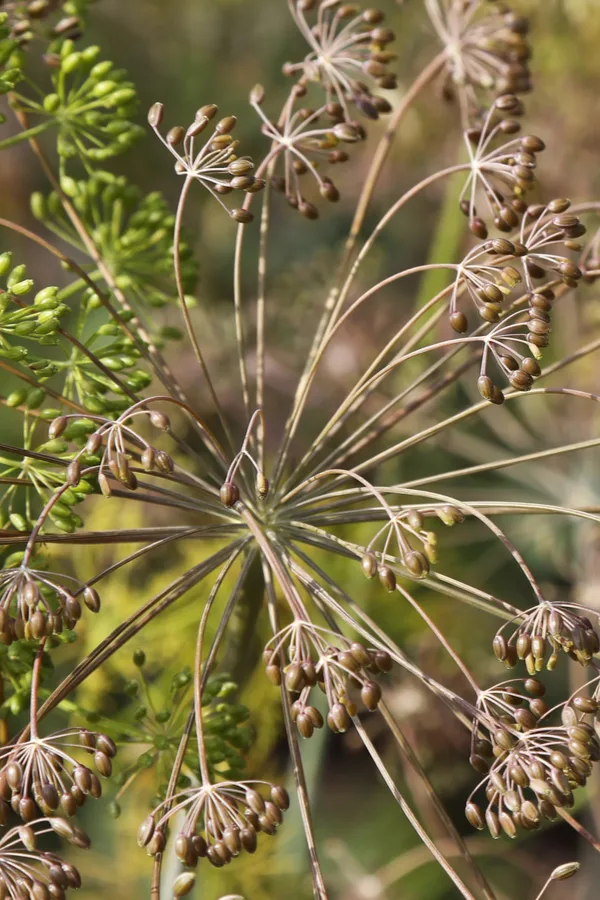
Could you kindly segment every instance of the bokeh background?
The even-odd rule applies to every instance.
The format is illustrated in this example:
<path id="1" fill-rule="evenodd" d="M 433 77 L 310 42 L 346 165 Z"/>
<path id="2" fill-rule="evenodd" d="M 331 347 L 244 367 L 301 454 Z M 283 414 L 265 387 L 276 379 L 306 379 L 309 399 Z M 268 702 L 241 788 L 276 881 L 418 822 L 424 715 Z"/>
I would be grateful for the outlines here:
<path id="1" fill-rule="evenodd" d="M 267 101 L 275 111 L 286 94 L 281 64 L 306 52 L 282 0 L 98 0 L 85 40 L 99 44 L 108 58 L 127 68 L 139 89 L 141 113 L 157 99 L 165 104 L 168 125 L 188 123 L 199 105 L 214 101 L 224 114 L 236 114 L 245 152 L 258 155 L 265 147 L 246 97 L 256 81 L 267 86 Z M 459 896 L 417 842 L 352 733 L 335 738 L 324 733 L 304 745 L 324 870 L 337 900 L 451 900 Z M 548 196 L 600 196 L 600 2 L 593 0 L 515 0 L 514 9 L 531 14 L 535 92 L 528 102 L 528 130 L 541 135 L 551 148 L 542 158 L 541 175 Z M 467 765 L 468 737 L 415 681 L 400 676 L 389 684 L 388 697 L 421 761 L 476 856 L 504 898 L 533 899 L 552 865 L 580 858 L 586 871 L 576 880 L 554 886 L 547 897 L 597 898 L 600 866 L 597 855 L 561 824 L 511 844 L 471 833 L 461 812 L 476 778 Z M 336 253 L 345 238 L 370 151 L 381 127 L 373 126 L 368 143 L 341 174 L 342 199 L 337 210 L 314 225 L 283 209 L 273 235 L 270 279 L 278 304 L 267 368 L 270 402 L 289 398 L 306 340 L 301 325 L 318 307 L 323 283 L 334 270 Z M 124 794 L 118 820 L 87 808 L 82 812 L 95 844 L 80 861 L 87 877 L 80 897 L 120 900 L 147 896 L 150 861 L 135 843 L 135 833 L 153 794 L 151 771 Z M 311 893 L 300 822 L 292 812 L 276 841 L 265 840 L 256 856 L 217 872 L 204 867 L 193 898 L 211 900 L 232 891 L 249 900 L 309 900 Z M 231 338 L 230 308 L 231 224 L 200 199 L 189 205 L 188 228 L 200 267 L 197 318 L 218 367 Z M 568 594 L 600 608 L 600 556 L 592 538 L 570 525 L 513 523 L 508 526 L 553 595 Z M 407 117 L 369 216 L 372 222 L 390 190 L 396 194 L 435 168 L 454 163 L 459 149 L 456 111 L 432 89 Z M 465 223 L 456 212 L 454 183 L 424 195 L 387 232 L 372 264 L 375 271 L 391 258 L 395 267 L 457 257 L 461 250 Z M 447 448 L 430 448 L 420 461 L 394 475 L 410 477 L 447 459 L 480 459 L 497 453 L 496 446 L 528 448 L 550 433 L 553 443 L 594 433 L 589 411 L 566 409 L 550 422 L 541 406 L 536 420 L 474 432 Z M 455 670 L 417 618 L 402 613 L 340 562 L 336 575 L 421 666 L 461 690 Z M 248 758 L 248 771 L 268 771 L 281 779 L 287 777 L 276 695 L 260 671 L 254 672 L 239 667 L 247 682 L 240 698 L 251 707 L 255 742 Z M 484 683 L 502 677 L 489 649 L 495 623 L 475 610 L 458 616 L 452 601 L 429 598 L 427 608 Z M 157 696 L 176 670 L 192 659 L 199 594 L 178 608 L 170 628 L 152 628 L 139 642 L 147 654 Z M 553 468 L 550 480 L 535 470 L 512 475 L 512 482 L 490 479 L 482 488 L 495 496 L 506 490 L 550 491 L 560 499 L 588 503 L 600 497 L 598 469 L 591 455 Z M 472 577 L 518 602 L 521 583 L 496 546 L 467 530 L 448 540 L 448 571 L 469 565 Z M 421 0 L 385 4 L 390 26 L 396 31 L 400 95 L 436 49 Z M 2 154 L 0 193 L 3 215 L 29 224 L 28 194 L 46 186 L 27 148 Z M 174 205 L 178 184 L 162 146 L 150 135 L 114 165 L 146 191 L 161 190 Z M 83 630 L 83 639 L 90 647 L 136 604 L 138 589 L 157 589 L 169 576 L 158 562 L 148 571 L 140 568 L 112 583 L 100 624 Z M 123 685 L 134 673 L 130 651 L 121 653 L 83 692 L 79 701 L 116 717 L 129 708 Z M 331 393 L 371 348 L 365 325 L 359 320 L 327 362 Z M 441 832 L 421 787 L 403 769 L 391 744 L 374 719 L 368 726 L 389 767 L 423 812 L 423 820 L 437 838 Z M 566 340 L 599 321 L 593 307 L 585 312 L 571 308 L 563 323 Z M 435 289 L 431 282 L 388 294 L 382 315 Z M 600 797 L 593 783 L 578 814 L 593 832 L 600 824 Z M 54 283 L 60 276 L 24 244 L 18 250 L 36 276 Z M 192 360 L 180 352 L 176 372 L 193 389 Z M 549 682 L 558 697 L 567 676 L 564 666 Z M 99 562 L 90 551 L 77 562 L 83 573 Z M 232 382 L 228 405 L 235 412 L 238 394 Z M 96 528 L 109 513 L 100 508 L 93 514 Z M 104 813 L 117 790 L 107 789 Z M 0 426 L 8 432 L 15 426 L 8 417 Z M 71 649 L 59 663 L 66 670 Z M 593 382 L 593 367 L 583 372 Z M 315 395 L 315 409 L 325 399 Z"/>

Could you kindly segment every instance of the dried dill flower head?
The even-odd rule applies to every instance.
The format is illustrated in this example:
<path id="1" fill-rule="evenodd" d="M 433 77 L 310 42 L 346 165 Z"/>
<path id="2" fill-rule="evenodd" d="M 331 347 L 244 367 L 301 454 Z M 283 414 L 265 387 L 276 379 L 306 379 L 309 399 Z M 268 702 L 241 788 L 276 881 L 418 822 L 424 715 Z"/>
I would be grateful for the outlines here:
<path id="1" fill-rule="evenodd" d="M 0 837 L 0 896 L 5 900 L 20 900 L 25 897 L 34 900 L 43 900 L 64 897 L 69 888 L 79 889 L 82 883 L 79 871 L 71 864 L 64 861 L 54 853 L 39 849 L 37 843 L 40 836 L 54 832 L 65 838 L 77 846 L 85 846 L 84 836 L 63 819 L 53 818 L 47 820 L 37 820 L 28 825 L 12 828 Z"/>
<path id="2" fill-rule="evenodd" d="M 254 164 L 250 158 L 237 156 L 238 142 L 231 136 L 236 124 L 236 116 L 226 116 L 211 125 L 219 110 L 214 104 L 203 105 L 197 112 L 193 123 L 186 129 L 180 126 L 173 126 L 163 138 L 159 130 L 164 114 L 163 104 L 155 103 L 147 114 L 149 123 L 163 144 L 175 158 L 175 171 L 189 180 L 197 180 L 208 190 L 238 223 L 243 224 L 252 221 L 252 215 L 243 208 L 229 209 L 219 197 L 235 191 L 253 193 L 264 188 L 264 181 L 252 174 Z M 208 128 L 213 128 L 213 134 L 204 140 L 200 149 L 196 145 L 196 139 Z M 181 150 L 176 149 L 181 145 Z"/>
<path id="3" fill-rule="evenodd" d="M 504 470 L 598 447 L 598 439 L 552 446 L 553 403 L 598 404 L 600 395 L 555 379 L 600 348 L 596 335 L 572 352 L 561 329 L 576 290 L 582 307 L 600 272 L 598 205 L 544 197 L 537 161 L 547 142 L 522 130 L 522 94 L 530 89 L 528 23 L 501 3 L 482 0 L 425 0 L 434 33 L 431 59 L 393 104 L 382 92 L 395 89 L 393 35 L 379 10 L 333 0 L 289 0 L 290 15 L 306 42 L 305 56 L 283 67 L 292 82 L 279 110 L 272 107 L 278 91 L 254 86 L 249 99 L 262 151 L 244 156 L 236 117 L 202 104 L 185 126 L 164 127 L 165 107 L 153 103 L 147 122 L 172 159 L 171 179 L 179 191 L 176 208 L 101 167 L 140 137 L 134 84 L 94 46 L 81 48 L 45 14 L 77 16 L 85 4 L 31 3 L 9 3 L 0 25 L 0 90 L 7 92 L 15 126 L 0 148 L 29 143 L 51 185 L 31 197 L 31 210 L 47 237 L 4 218 L 0 224 L 61 265 L 61 285 L 34 286 L 25 264 L 0 253 L 0 369 L 10 382 L 0 401 L 10 427 L 0 446 L 0 638 L 7 718 L 0 720 L 0 828 L 7 829 L 13 811 L 26 824 L 0 835 L 0 896 L 58 900 L 80 880 L 74 869 L 36 848 L 37 835 L 51 831 L 83 849 L 90 840 L 70 819 L 111 775 L 119 742 L 128 754 L 111 808 L 117 816 L 133 781 L 150 794 L 137 840 L 151 859 L 154 893 L 164 884 L 163 859 L 172 850 L 182 869 L 170 877 L 173 897 L 191 894 L 201 859 L 221 870 L 279 831 L 291 802 L 300 807 L 315 897 L 327 898 L 303 756 L 306 740 L 327 724 L 333 741 L 352 729 L 406 818 L 462 897 L 494 896 L 421 767 L 390 697 L 399 672 L 443 704 L 470 743 L 470 762 L 482 779 L 466 802 L 467 819 L 476 828 L 513 837 L 560 816 L 578 828 L 570 811 L 599 758 L 596 614 L 569 595 L 554 601 L 527 539 L 514 543 L 503 516 L 534 523 L 560 514 L 598 526 L 597 504 L 580 489 L 558 499 L 550 475 L 501 481 Z M 91 731 L 67 724 L 54 731 L 44 720 L 82 684 L 160 618 L 159 655 L 176 638 L 177 672 L 160 705 L 141 649 L 133 654 L 136 677 L 120 683 L 135 708 Z M 399 189 L 392 170 L 379 219 L 368 208 L 391 145 L 422 92 L 438 79 L 459 104 L 455 132 L 462 160 Z M 405 216 L 409 230 L 422 227 L 411 201 L 454 176 L 465 180 L 459 202 L 465 242 L 460 260 L 408 264 L 404 248 L 380 240 L 394 219 Z M 232 239 L 232 315 L 191 297 L 196 270 L 183 227 L 194 201 L 206 201 Z M 267 689 L 280 699 L 293 797 L 280 785 L 285 773 L 250 771 L 255 727 L 241 690 L 262 657 Z M 370 153 L 352 222 L 337 265 L 331 264 L 333 224 L 311 238 L 327 262 L 313 288 L 301 250 L 283 291 L 277 276 L 303 243 L 302 221 L 335 216 L 349 154 Z M 384 729 L 463 858 L 456 869 L 435 843 L 388 767 L 371 734 L 374 720 Z M 470 632 L 472 606 L 494 617 L 492 653 L 509 670 L 523 663 L 523 676 L 483 687 L 446 631 Z M 50 690 L 52 650 L 71 641 L 76 655 L 89 620 L 84 607 L 114 623 Z M 429 653 L 417 660 L 404 630 L 390 631 L 408 616 L 421 622 L 457 670 L 458 678 L 441 684 Z M 561 659 L 592 674 L 588 684 L 550 710 L 541 676 Z M 27 54 L 38 32 L 22 23 L 37 21 L 53 32 L 43 71 L 50 83 L 39 90 Z M 491 580 L 477 542 L 483 536 L 505 554 L 516 575 Z M 443 277 L 437 292 L 423 299 L 405 278 Z M 383 129 L 371 154 L 366 125 L 389 112 Z M 538 895 L 576 870 L 568 864 L 553 870 Z M 442 595 L 448 608 L 441 627 L 429 600 Z M 93 547 L 94 572 L 80 565 L 84 546 Z M 531 412 L 544 400 L 548 411 L 541 429 Z M 302 303 L 309 286 L 311 305 L 323 286 L 321 311 Z M 286 358 L 286 379 L 272 373 L 279 355 Z M 186 627 L 174 613 L 188 597 Z M 13 721 L 30 699 L 29 723 Z M 183 341 L 173 361 L 167 340 Z M 476 479 L 493 473 L 481 496 Z M 290 343 L 282 321 L 299 332 Z"/>
<path id="4" fill-rule="evenodd" d="M 350 119 L 350 103 L 369 119 L 377 119 L 380 113 L 388 113 L 391 108 L 387 100 L 371 92 L 371 85 L 388 90 L 396 87 L 396 77 L 387 67 L 396 58 L 388 48 L 395 38 L 394 33 L 383 25 L 384 15 L 380 10 L 372 8 L 362 9 L 357 5 L 328 0 L 292 0 L 290 7 L 297 25 L 311 49 L 302 62 L 285 64 L 283 70 L 285 75 L 298 77 L 301 85 L 317 81 L 324 89 L 328 103 L 338 104 L 346 120 Z"/>
<path id="5" fill-rule="evenodd" d="M 532 89 L 529 67 L 531 49 L 528 39 L 529 23 L 527 18 L 514 12 L 505 4 L 487 0 L 425 0 L 425 6 L 434 29 L 444 49 L 445 77 L 443 87 L 445 99 L 452 100 L 457 97 L 464 124 L 467 124 L 482 102 L 486 102 L 490 94 L 525 93 Z"/>
<path id="6" fill-rule="evenodd" d="M 468 800 L 465 812 L 470 823 L 480 830 L 486 827 L 494 839 L 503 832 L 513 839 L 521 828 L 527 831 L 539 829 L 543 821 L 556 819 L 560 811 L 575 806 L 574 792 L 585 785 L 592 772 L 593 763 L 600 759 L 600 743 L 589 718 L 598 712 L 598 701 L 579 695 L 562 708 L 562 723 L 552 726 L 548 720 L 552 713 L 542 699 L 546 689 L 537 678 L 524 680 L 524 693 L 520 691 L 518 681 L 507 682 L 482 693 L 477 704 L 483 715 L 473 727 L 471 765 L 485 776 Z M 477 792 L 485 793 L 485 812 L 473 798 Z"/>

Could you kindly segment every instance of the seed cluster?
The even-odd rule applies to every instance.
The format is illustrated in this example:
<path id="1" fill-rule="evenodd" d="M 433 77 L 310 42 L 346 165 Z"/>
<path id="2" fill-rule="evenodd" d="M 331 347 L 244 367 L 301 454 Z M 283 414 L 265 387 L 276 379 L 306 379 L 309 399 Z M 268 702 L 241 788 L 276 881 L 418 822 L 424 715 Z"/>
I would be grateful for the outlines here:
<path id="1" fill-rule="evenodd" d="M 493 0 L 426 0 L 425 5 L 431 21 L 447 53 L 443 89 L 444 97 L 451 102 L 457 95 L 464 121 L 476 113 L 485 94 L 524 93 L 532 89 L 529 62 L 531 50 L 528 40 L 529 22 L 526 18 L 513 12 L 506 3 L 498 3 Z"/>
<path id="2" fill-rule="evenodd" d="M 136 417 L 145 416 L 154 427 L 163 432 L 167 431 L 170 426 L 168 418 L 162 412 L 138 409 L 137 411 L 126 413 L 116 421 L 104 420 L 102 425 L 89 435 L 82 454 L 97 455 L 102 448 L 102 454 L 98 471 L 98 484 L 104 496 L 111 496 L 112 490 L 110 482 L 111 478 L 130 490 L 136 490 L 138 486 L 138 479 L 132 468 L 132 463 L 141 470 L 149 473 L 155 471 L 167 475 L 173 472 L 174 468 L 173 460 L 164 450 L 155 448 L 129 426 L 124 423 Z M 70 466 L 69 478 L 77 484 L 80 477 L 80 467 L 76 458 Z M 51 427 L 58 431 L 67 426 L 68 416 L 63 416 L 53 422 Z"/>
<path id="3" fill-rule="evenodd" d="M 468 217 L 471 231 L 482 240 L 488 236 L 488 227 L 482 215 L 478 215 L 475 203 L 477 193 L 480 192 L 495 227 L 502 232 L 509 233 L 515 229 L 527 207 L 522 197 L 535 186 L 536 155 L 545 149 L 545 143 L 535 135 L 511 137 L 522 129 L 518 119 L 524 112 L 523 105 L 514 94 L 506 94 L 497 98 L 480 124 L 468 128 L 465 132 L 465 141 L 472 167 L 460 199 L 460 210 Z"/>
<path id="4" fill-rule="evenodd" d="M 320 174 L 319 165 L 322 161 L 333 165 L 344 163 L 349 159 L 346 147 L 364 139 L 366 134 L 360 123 L 345 121 L 343 107 L 333 100 L 315 110 L 307 107 L 294 108 L 287 105 L 281 120 L 277 124 L 269 120 L 262 109 L 263 92 L 255 88 L 251 95 L 251 103 L 263 122 L 262 132 L 272 140 L 276 166 L 271 179 L 275 189 L 284 194 L 290 206 L 312 221 L 320 215 L 315 204 L 307 200 L 301 189 L 302 176 L 310 174 L 317 185 L 320 196 L 331 203 L 339 200 L 339 191 L 329 176 Z M 303 86 L 297 84 L 292 95 L 297 98 L 307 93 Z"/>
<path id="5" fill-rule="evenodd" d="M 20 47 L 25 47 L 37 37 L 43 37 L 47 39 L 58 38 L 77 40 L 82 34 L 83 23 L 80 17 L 68 12 L 68 7 L 73 5 L 67 0 L 12 0 L 5 0 L 2 5 L 2 10 L 8 14 L 8 20 L 11 38 L 17 42 Z M 58 14 L 58 20 L 48 23 L 48 18 Z"/>
<path id="6" fill-rule="evenodd" d="M 249 194 L 262 190 L 265 182 L 252 174 L 254 164 L 250 156 L 237 156 L 238 142 L 231 136 L 237 121 L 235 116 L 227 116 L 217 121 L 210 136 L 204 142 L 198 151 L 195 146 L 196 138 L 208 128 L 219 112 L 215 104 L 207 104 L 198 109 L 193 122 L 186 129 L 181 126 L 172 127 L 164 138 L 159 129 L 164 116 L 163 104 L 157 102 L 149 109 L 148 122 L 163 144 L 175 158 L 175 170 L 177 174 L 199 181 L 215 198 L 234 220 L 243 225 L 253 220 L 252 214 L 244 207 L 229 209 L 220 198 L 233 192 L 240 191 Z"/>
<path id="7" fill-rule="evenodd" d="M 67 890 L 80 888 L 82 883 L 79 872 L 75 866 L 64 861 L 54 853 L 38 849 L 37 844 L 40 836 L 53 831 L 78 846 L 86 846 L 81 833 L 63 819 L 53 819 L 35 822 L 30 825 L 14 827 L 5 833 L 0 841 L 0 900 L 64 900 Z"/>
<path id="8" fill-rule="evenodd" d="M 301 735 L 307 738 L 324 725 L 323 717 L 317 708 L 309 703 L 312 690 L 317 687 L 325 694 L 328 706 L 326 723 L 334 733 L 344 732 L 350 727 L 352 718 L 359 712 L 354 695 L 368 711 L 375 711 L 382 696 L 381 688 L 375 679 L 392 668 L 392 660 L 387 651 L 367 648 L 362 644 L 331 633 L 308 622 L 294 622 L 269 641 L 263 654 L 267 677 L 276 685 L 284 683 L 289 693 L 296 698 L 291 705 L 292 717 Z"/>
<path id="9" fill-rule="evenodd" d="M 465 813 L 468 820 L 477 829 L 487 828 L 494 839 L 503 832 L 514 839 L 519 829 L 534 830 L 539 828 L 543 819 L 554 820 L 561 809 L 568 809 L 574 805 L 574 792 L 585 785 L 592 770 L 592 764 L 600 759 L 600 744 L 593 724 L 585 720 L 598 712 L 598 702 L 592 698 L 578 696 L 562 710 L 562 724 L 557 726 L 541 725 L 540 721 L 549 713 L 542 697 L 546 689 L 538 679 L 530 678 L 524 682 L 525 694 L 509 682 L 483 694 L 478 705 L 487 715 L 485 729 L 478 725 L 474 729 L 470 762 L 476 771 L 487 774 L 467 802 Z M 488 802 L 485 809 L 471 798 L 482 789 Z"/>
<path id="10" fill-rule="evenodd" d="M 395 572 L 387 563 L 390 545 L 395 538 L 397 560 L 412 578 L 425 578 L 430 570 L 430 564 L 437 562 L 437 534 L 424 528 L 424 518 L 435 514 L 446 526 L 451 527 L 464 521 L 464 515 L 456 506 L 445 505 L 434 510 L 411 508 L 391 517 L 370 541 L 361 560 L 361 567 L 364 575 L 370 579 L 377 575 L 383 587 L 390 592 L 396 589 L 397 580 Z M 380 541 L 384 544 L 378 558 L 372 547 Z M 423 549 L 415 549 L 414 544 L 418 545 Z"/>
<path id="11" fill-rule="evenodd" d="M 110 737 L 83 729 L 60 732 L 46 738 L 33 740 L 4 748 L 0 753 L 2 764 L 0 771 L 0 821 L 5 825 L 9 817 L 9 806 L 26 823 L 33 821 L 40 814 L 44 816 L 54 815 L 57 811 L 68 817 L 74 816 L 79 808 L 86 802 L 87 797 L 98 798 L 103 794 L 101 784 L 97 776 L 89 767 L 78 762 L 64 749 L 78 746 L 93 757 L 95 770 L 103 777 L 109 777 L 112 772 L 112 760 L 116 754 L 116 746 Z"/>
<path id="12" fill-rule="evenodd" d="M 162 852 L 166 845 L 166 826 L 170 818 L 179 811 L 187 808 L 185 822 L 176 837 L 174 847 L 177 858 L 187 867 L 194 868 L 200 859 L 206 858 L 213 866 L 219 868 L 229 863 L 243 851 L 251 854 L 256 851 L 258 833 L 274 835 L 283 819 L 283 812 L 289 808 L 289 798 L 285 789 L 277 785 L 251 781 L 241 782 L 230 781 L 188 789 L 177 794 L 172 800 L 173 806 L 169 808 L 166 801 L 144 820 L 138 832 L 138 844 L 152 856 Z M 269 796 L 266 800 L 259 788 L 263 786 L 269 787 Z M 188 877 L 180 883 L 193 887 L 195 879 Z M 179 897 L 189 892 L 180 890 Z"/>
<path id="13" fill-rule="evenodd" d="M 539 672 L 545 667 L 549 670 L 554 670 L 561 651 L 585 667 L 590 666 L 594 654 L 600 650 L 600 640 L 597 632 L 589 617 L 580 613 L 589 611 L 574 604 L 558 603 L 554 604 L 544 603 L 522 614 L 522 619 L 507 640 L 501 632 L 510 627 L 510 622 L 502 627 L 496 635 L 493 642 L 494 655 L 509 668 L 514 667 L 519 660 L 524 660 L 530 675 Z"/>
<path id="14" fill-rule="evenodd" d="M 324 88 L 329 102 L 339 104 L 346 120 L 350 119 L 348 104 L 352 102 L 363 115 L 376 120 L 380 114 L 389 112 L 391 108 L 387 100 L 372 93 L 370 85 L 374 84 L 380 89 L 392 89 L 396 87 L 396 78 L 387 67 L 397 57 L 387 49 L 395 38 L 394 32 L 383 26 L 384 15 L 380 10 L 371 8 L 362 11 L 358 5 L 343 3 L 338 0 L 292 0 L 290 6 L 297 25 L 312 49 L 302 62 L 284 64 L 284 74 L 300 78 L 300 83 L 317 82 Z M 316 21 L 311 27 L 307 14 L 316 14 Z"/>
<path id="15" fill-rule="evenodd" d="M 0 643 L 7 645 L 18 639 L 39 640 L 47 636 L 61 633 L 64 628 L 73 629 L 82 615 L 82 605 L 76 593 L 82 595 L 85 606 L 92 612 L 98 612 L 100 608 L 100 599 L 97 591 L 93 587 L 78 585 L 78 591 L 69 590 L 58 578 L 66 579 L 65 575 L 57 576 L 45 571 L 37 570 L 22 566 L 0 570 Z"/>

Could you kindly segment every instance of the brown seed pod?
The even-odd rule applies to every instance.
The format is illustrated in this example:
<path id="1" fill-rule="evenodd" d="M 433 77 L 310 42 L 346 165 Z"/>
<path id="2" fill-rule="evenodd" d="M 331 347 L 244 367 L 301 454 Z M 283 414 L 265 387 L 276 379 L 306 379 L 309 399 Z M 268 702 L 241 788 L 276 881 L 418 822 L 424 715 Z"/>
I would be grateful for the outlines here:
<path id="1" fill-rule="evenodd" d="M 506 659 L 507 653 L 507 645 L 506 641 L 502 635 L 498 634 L 494 637 L 492 646 L 494 654 L 498 660 L 503 661 Z"/>
<path id="2" fill-rule="evenodd" d="M 478 830 L 483 830 L 485 827 L 485 821 L 479 806 L 473 802 L 468 802 L 465 808 L 465 816 L 471 825 Z"/>
<path id="3" fill-rule="evenodd" d="M 468 330 L 468 320 L 465 314 L 459 311 L 456 311 L 449 316 L 449 323 L 453 330 L 460 334 L 465 334 Z"/>
<path id="4" fill-rule="evenodd" d="M 417 578 L 424 578 L 429 572 L 429 562 L 426 556 L 422 553 L 418 551 L 410 551 L 405 556 L 403 561 L 405 566 L 412 575 Z"/>
<path id="5" fill-rule="evenodd" d="M 301 665 L 297 663 L 292 663 L 285 669 L 285 681 L 286 687 L 290 692 L 299 693 L 306 684 L 304 673 Z"/>
<path id="6" fill-rule="evenodd" d="M 531 641 L 530 636 L 526 633 L 522 633 L 517 637 L 516 648 L 517 656 L 521 659 L 525 659 L 531 652 Z"/>
<path id="7" fill-rule="evenodd" d="M 501 830 L 499 820 L 497 814 L 493 810 L 488 808 L 485 814 L 485 821 L 490 835 L 495 839 L 499 838 Z"/>
<path id="8" fill-rule="evenodd" d="M 277 785 L 272 785 L 270 793 L 272 802 L 278 806 L 282 810 L 287 810 L 290 805 L 290 799 L 288 793 L 284 787 Z"/>
<path id="9" fill-rule="evenodd" d="M 237 503 L 240 497 L 238 487 L 232 482 L 225 482 L 221 487 L 219 493 L 221 501 L 225 507 L 232 507 Z"/>
<path id="10" fill-rule="evenodd" d="M 305 713 L 300 713 L 296 719 L 296 725 L 301 736 L 308 739 L 314 734 L 314 727 L 310 718 Z"/>
<path id="11" fill-rule="evenodd" d="M 378 704 L 381 699 L 381 688 L 375 681 L 367 681 L 361 689 L 361 699 L 363 703 L 368 710 L 373 711 L 377 708 Z"/>
<path id="12" fill-rule="evenodd" d="M 578 696 L 573 699 L 573 705 L 581 712 L 588 714 L 595 714 L 598 710 L 599 706 L 598 701 L 591 698 Z"/>
<path id="13" fill-rule="evenodd" d="M 390 672 L 393 666 L 393 661 L 390 655 L 387 651 L 377 650 L 374 654 L 374 661 L 378 669 L 384 672 Z"/>
<path id="14" fill-rule="evenodd" d="M 364 554 L 361 560 L 361 568 L 366 577 L 370 579 L 376 576 L 378 567 L 376 558 L 374 554 L 370 552 Z"/>
<path id="15" fill-rule="evenodd" d="M 469 758 L 469 762 L 473 769 L 481 774 L 487 774 L 489 770 L 490 766 L 489 761 L 476 753 L 472 753 Z"/>
<path id="16" fill-rule="evenodd" d="M 383 587 L 389 592 L 393 592 L 396 587 L 396 578 L 394 573 L 390 567 L 384 565 L 378 568 L 378 574 L 379 580 Z"/>
<path id="17" fill-rule="evenodd" d="M 345 706 L 340 703 L 334 703 L 327 716 L 327 723 L 331 729 L 336 732 L 343 732 L 347 731 L 351 723 L 351 719 Z"/>

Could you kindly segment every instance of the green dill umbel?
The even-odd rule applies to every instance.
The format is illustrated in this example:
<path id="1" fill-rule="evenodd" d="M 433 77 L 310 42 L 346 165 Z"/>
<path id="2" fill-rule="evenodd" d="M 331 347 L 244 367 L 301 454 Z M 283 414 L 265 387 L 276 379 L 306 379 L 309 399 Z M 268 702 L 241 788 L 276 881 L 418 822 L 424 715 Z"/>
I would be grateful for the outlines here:
<path id="1" fill-rule="evenodd" d="M 493 900 L 499 887 L 482 872 L 419 762 L 390 698 L 400 673 L 436 699 L 470 747 L 469 761 L 481 781 L 463 798 L 468 825 L 513 839 L 560 817 L 599 849 L 572 811 L 600 756 L 597 613 L 574 595 L 559 596 L 536 571 L 535 539 L 548 527 L 550 554 L 561 540 L 556 522 L 571 518 L 582 533 L 600 522 L 592 491 L 563 492 L 554 459 L 599 447 L 597 437 L 559 444 L 554 422 L 575 404 L 596 411 L 596 385 L 570 381 L 572 367 L 600 349 L 597 333 L 570 347 L 552 334 L 577 291 L 579 309 L 590 303 L 599 270 L 597 204 L 544 195 L 542 160 L 553 157 L 552 143 L 524 128 L 531 48 L 528 20 L 494 0 L 425 0 L 418 4 L 431 46 L 422 70 L 408 73 L 382 11 L 331 0 L 288 0 L 291 22 L 307 45 L 297 59 L 281 63 L 289 90 L 280 106 L 272 85 L 254 85 L 247 98 L 261 152 L 247 156 L 236 117 L 202 96 L 184 125 L 168 122 L 170 104 L 152 103 L 144 128 L 136 121 L 137 93 L 130 76 L 84 39 L 89 2 L 14 1 L 0 12 L 0 88 L 7 100 L 0 149 L 22 145 L 32 152 L 48 185 L 28 198 L 39 231 L 0 217 L 0 404 L 8 426 L 0 444 L 0 740 L 0 898 L 60 899 L 87 874 L 38 846 L 38 836 L 51 832 L 84 849 L 90 839 L 72 820 L 109 779 L 110 813 L 119 817 L 133 792 L 145 791 L 137 842 L 151 858 L 151 899 L 191 894 L 202 867 L 241 866 L 299 810 L 314 897 L 332 897 L 323 874 L 304 764 L 306 741 L 354 732 L 403 815 L 462 898 Z M 276 395 L 270 368 L 284 342 L 274 323 L 297 302 L 272 286 L 273 229 L 323 229 L 344 203 L 346 173 L 364 170 L 348 236 L 319 290 L 318 313 L 298 320 L 307 351 L 292 362 L 293 384 Z M 399 266 L 384 240 L 395 217 L 411 217 L 411 201 L 453 179 L 463 183 L 457 202 L 465 232 L 460 259 Z M 389 174 L 380 219 L 369 216 L 390 149 L 428 90 L 452 106 L 458 161 L 428 168 L 415 184 Z M 231 308 L 212 308 L 196 285 L 197 267 L 183 220 L 201 203 L 231 237 Z M 259 769 L 251 753 L 261 744 L 242 691 L 255 667 L 280 703 L 290 777 Z M 158 191 L 147 193 L 118 173 L 119 156 L 139 141 L 159 141 L 178 199 L 173 211 Z M 453 677 L 443 681 L 411 647 L 397 644 L 365 597 L 370 582 L 383 610 L 419 619 L 450 662 Z M 120 681 L 122 710 L 91 706 L 84 691 L 124 647 L 133 652 L 134 676 Z M 377 719 L 437 818 L 446 840 L 436 842 L 427 817 L 399 783 L 372 736 Z M 455 648 L 429 601 L 439 594 L 491 663 L 480 676 Z M 519 590 L 490 588 L 473 554 L 473 534 L 491 538 L 514 571 Z M 143 642 L 158 621 L 164 641 L 173 637 L 183 656 L 166 683 Z M 432 273 L 444 278 L 441 290 L 409 306 L 403 293 L 388 321 L 378 315 L 390 293 Z M 57 284 L 39 284 L 9 246 L 12 238 L 57 266 Z M 546 673 L 570 665 L 582 677 L 554 703 L 547 701 Z M 342 365 L 348 330 L 368 322 L 371 337 Z M 576 862 L 555 867 L 536 895 L 576 873 Z M 472 629 L 473 607 L 491 617 L 490 639 Z M 70 670 L 52 668 L 56 652 L 69 649 Z M 510 678 L 490 684 L 493 664 L 510 670 Z M 385 256 L 388 275 L 377 275 L 376 252 Z M 80 563 L 81 548 L 91 551 L 93 572 Z M 508 519 L 530 531 L 522 544 Z M 54 730 L 59 706 L 70 721 Z M 107 618 L 101 640 L 93 624 Z"/>

